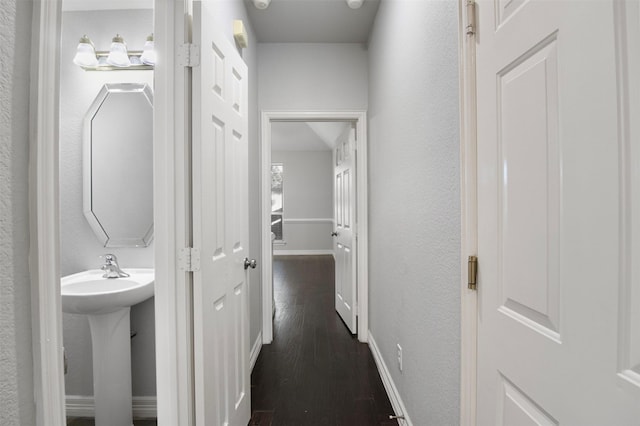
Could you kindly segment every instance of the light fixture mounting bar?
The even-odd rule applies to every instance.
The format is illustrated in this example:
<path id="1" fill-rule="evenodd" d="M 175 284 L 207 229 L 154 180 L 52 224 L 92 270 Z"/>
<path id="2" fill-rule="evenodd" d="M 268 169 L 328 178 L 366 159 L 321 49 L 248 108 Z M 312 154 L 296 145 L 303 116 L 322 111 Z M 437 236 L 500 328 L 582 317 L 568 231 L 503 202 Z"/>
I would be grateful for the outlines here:
<path id="1" fill-rule="evenodd" d="M 96 66 L 82 66 L 80 67 L 86 71 L 121 71 L 144 70 L 154 70 L 154 65 L 140 64 L 133 65 L 126 67 L 118 67 L 107 64 L 100 64 Z M 139 50 L 133 51 L 128 51 L 129 57 L 140 57 L 144 51 Z M 104 57 L 108 57 L 110 51 L 96 51 L 96 57 L 99 58 Z"/>

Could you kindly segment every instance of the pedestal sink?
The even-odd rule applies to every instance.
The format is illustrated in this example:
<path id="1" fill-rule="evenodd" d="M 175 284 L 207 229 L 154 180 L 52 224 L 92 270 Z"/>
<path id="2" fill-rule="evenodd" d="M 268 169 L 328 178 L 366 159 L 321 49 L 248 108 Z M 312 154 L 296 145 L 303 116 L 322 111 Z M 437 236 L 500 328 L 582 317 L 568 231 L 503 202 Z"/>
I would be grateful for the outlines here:
<path id="1" fill-rule="evenodd" d="M 95 404 L 95 426 L 132 426 L 131 350 L 130 341 L 130 307 L 151 297 L 154 293 L 154 269 L 124 269 L 131 276 L 124 278 L 103 278 L 103 270 L 90 270 L 63 277 L 61 281 L 62 312 L 88 315 L 92 337 L 94 394 Z"/>

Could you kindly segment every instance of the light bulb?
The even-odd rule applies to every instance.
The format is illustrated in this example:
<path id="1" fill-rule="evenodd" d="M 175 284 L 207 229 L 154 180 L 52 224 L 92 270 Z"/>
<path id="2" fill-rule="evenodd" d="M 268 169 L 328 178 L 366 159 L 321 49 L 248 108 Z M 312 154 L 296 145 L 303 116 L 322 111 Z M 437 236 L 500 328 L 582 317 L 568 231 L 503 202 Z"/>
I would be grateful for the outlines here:
<path id="1" fill-rule="evenodd" d="M 97 59 L 94 47 L 90 39 L 85 35 L 80 39 L 77 49 L 76 55 L 74 56 L 73 63 L 79 66 L 83 66 L 90 67 L 98 65 L 98 59 Z"/>
<path id="2" fill-rule="evenodd" d="M 154 39 L 152 33 L 147 39 L 144 45 L 143 52 L 140 58 L 143 64 L 153 66 L 156 62 L 156 53 L 154 49 Z"/>
<path id="3" fill-rule="evenodd" d="M 253 0 L 254 6 L 259 9 L 266 9 L 269 5 L 271 0 Z"/>
<path id="4" fill-rule="evenodd" d="M 110 52 L 107 58 L 107 64 L 118 67 L 129 67 L 131 64 L 128 54 L 126 46 L 122 37 L 118 33 L 112 40 Z"/>

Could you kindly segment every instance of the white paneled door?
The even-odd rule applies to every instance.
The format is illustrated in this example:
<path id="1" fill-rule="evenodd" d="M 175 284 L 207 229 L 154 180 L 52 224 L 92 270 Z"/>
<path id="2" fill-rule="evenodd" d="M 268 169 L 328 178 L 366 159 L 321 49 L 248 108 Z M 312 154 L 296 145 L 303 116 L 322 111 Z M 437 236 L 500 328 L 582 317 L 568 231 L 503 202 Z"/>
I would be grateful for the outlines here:
<path id="1" fill-rule="evenodd" d="M 477 67 L 478 125 L 478 243 L 479 268 L 477 422 L 479 426 L 508 425 L 640 425 L 640 167 L 639 96 L 640 12 L 637 1 L 589 0 L 580 1 L 488 0 L 478 2 Z"/>
<path id="2" fill-rule="evenodd" d="M 247 277 L 244 266 L 248 243 L 248 218 L 247 137 L 248 125 L 247 68 L 237 51 L 214 25 L 209 3 L 195 1 L 193 13 L 193 43 L 200 46 L 200 63 L 193 70 L 193 244 L 200 252 L 200 270 L 194 272 L 194 360 L 196 425 L 247 425 L 250 419 L 249 325 Z"/>
<path id="3" fill-rule="evenodd" d="M 335 229 L 334 234 L 336 310 L 353 335 L 357 332 L 356 292 L 357 284 L 356 273 L 357 269 L 356 256 L 356 168 L 355 151 L 356 145 L 355 125 L 348 127 L 338 139 L 334 153 L 334 215 Z"/>

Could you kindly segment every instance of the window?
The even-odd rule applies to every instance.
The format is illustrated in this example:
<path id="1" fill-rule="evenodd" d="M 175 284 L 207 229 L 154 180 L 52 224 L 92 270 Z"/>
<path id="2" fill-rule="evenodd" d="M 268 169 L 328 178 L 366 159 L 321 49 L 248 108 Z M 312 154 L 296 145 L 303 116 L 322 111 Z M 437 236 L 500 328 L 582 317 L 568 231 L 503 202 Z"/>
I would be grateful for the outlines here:
<path id="1" fill-rule="evenodd" d="M 271 169 L 271 197 L 272 201 L 271 216 L 271 230 L 275 235 L 275 241 L 283 241 L 283 163 L 273 163 Z"/>

